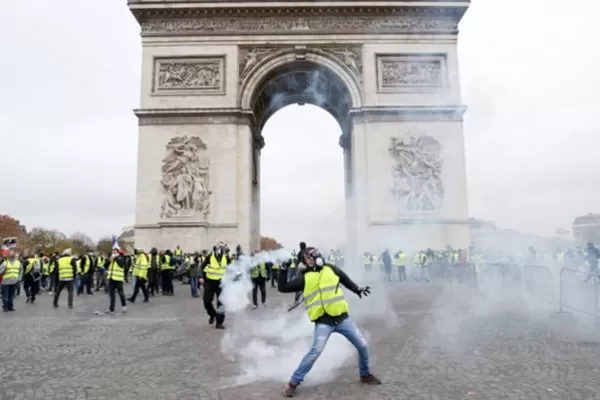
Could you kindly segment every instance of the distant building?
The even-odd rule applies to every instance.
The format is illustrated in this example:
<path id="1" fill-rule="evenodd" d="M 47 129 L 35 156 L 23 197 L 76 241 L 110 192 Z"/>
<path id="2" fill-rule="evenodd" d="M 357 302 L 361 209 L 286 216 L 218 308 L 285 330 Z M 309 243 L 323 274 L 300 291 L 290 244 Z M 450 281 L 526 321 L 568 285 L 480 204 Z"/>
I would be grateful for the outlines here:
<path id="1" fill-rule="evenodd" d="M 126 227 L 124 228 L 123 228 L 121 233 L 117 239 L 118 239 L 119 243 L 123 243 L 125 247 L 128 252 L 132 252 L 134 248 L 135 244 L 135 229 L 132 227 Z"/>
<path id="2" fill-rule="evenodd" d="M 586 215 L 577 217 L 574 220 L 572 224 L 572 229 L 573 237 L 577 240 L 581 242 L 592 242 L 596 244 L 600 244 L 600 214 L 595 214 L 591 213 Z"/>

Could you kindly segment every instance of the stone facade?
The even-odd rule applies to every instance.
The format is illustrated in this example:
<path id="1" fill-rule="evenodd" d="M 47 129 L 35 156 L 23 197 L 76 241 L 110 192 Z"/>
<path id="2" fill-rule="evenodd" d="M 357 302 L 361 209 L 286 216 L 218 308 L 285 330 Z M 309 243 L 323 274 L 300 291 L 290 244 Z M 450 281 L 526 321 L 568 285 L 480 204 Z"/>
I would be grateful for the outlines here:
<path id="1" fill-rule="evenodd" d="M 409 6 L 367 6 L 349 1 L 334 7 L 325 2 L 302 5 L 292 2 L 250 2 L 234 5 L 165 0 L 169 7 L 156 1 L 132 0 L 129 6 L 141 25 L 143 50 L 141 104 L 137 112 L 140 127 L 136 219 L 136 247 L 181 247 L 192 250 L 206 248 L 220 240 L 249 249 L 258 247 L 260 232 L 260 150 L 264 143 L 260 134 L 265 121 L 278 109 L 288 104 L 308 102 L 321 106 L 333 114 L 343 129 L 340 145 L 344 148 L 347 194 L 348 242 L 353 248 L 376 249 L 386 246 L 411 248 L 455 246 L 467 247 L 469 234 L 462 123 L 464 108 L 461 103 L 456 44 L 457 26 L 469 3 L 465 0 L 453 0 L 441 3 L 413 1 Z"/>

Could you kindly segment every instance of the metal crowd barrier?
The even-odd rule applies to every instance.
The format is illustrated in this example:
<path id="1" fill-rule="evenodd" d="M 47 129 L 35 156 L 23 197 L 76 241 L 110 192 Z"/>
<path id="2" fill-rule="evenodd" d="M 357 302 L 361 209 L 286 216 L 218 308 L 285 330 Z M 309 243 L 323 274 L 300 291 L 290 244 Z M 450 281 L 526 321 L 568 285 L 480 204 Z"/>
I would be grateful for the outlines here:
<path id="1" fill-rule="evenodd" d="M 560 269 L 559 308 L 559 312 L 573 312 L 595 317 L 600 316 L 598 295 L 600 287 L 600 275 L 575 269 L 565 268 Z"/>

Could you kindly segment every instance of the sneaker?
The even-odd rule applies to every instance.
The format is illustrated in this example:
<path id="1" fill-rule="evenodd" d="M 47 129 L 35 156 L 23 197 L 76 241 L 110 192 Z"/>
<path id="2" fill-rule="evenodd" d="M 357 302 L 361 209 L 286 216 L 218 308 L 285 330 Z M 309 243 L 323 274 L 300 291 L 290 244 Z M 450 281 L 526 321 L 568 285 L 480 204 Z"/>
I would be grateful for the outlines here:
<path id="1" fill-rule="evenodd" d="M 283 387 L 282 392 L 283 396 L 286 397 L 290 398 L 295 396 L 296 389 L 298 386 L 297 384 L 293 384 L 289 382 Z"/>
<path id="2" fill-rule="evenodd" d="M 209 319 L 209 324 L 212 325 L 215 321 L 216 317 L 215 316 L 211 316 Z"/>
<path id="3" fill-rule="evenodd" d="M 108 315 L 113 315 L 116 313 L 113 311 L 107 310 L 104 312 Z"/>
<path id="4" fill-rule="evenodd" d="M 371 374 L 367 374 L 369 375 L 361 376 L 360 378 L 360 382 L 365 384 L 372 385 L 379 385 L 382 383 L 380 379 Z"/>
<path id="5" fill-rule="evenodd" d="M 223 330 L 225 329 L 224 325 L 221 323 L 222 324 L 217 324 L 216 327 L 216 329 Z"/>
<path id="6" fill-rule="evenodd" d="M 252 308 L 255 309 L 259 306 L 255 304 L 254 304 Z"/>
<path id="7" fill-rule="evenodd" d="M 135 300 L 131 298 L 128 298 L 127 301 L 131 303 L 135 303 Z"/>
<path id="8" fill-rule="evenodd" d="M 123 306 L 122 309 L 122 313 L 125 313 L 127 311 L 127 307 L 125 306 Z"/>

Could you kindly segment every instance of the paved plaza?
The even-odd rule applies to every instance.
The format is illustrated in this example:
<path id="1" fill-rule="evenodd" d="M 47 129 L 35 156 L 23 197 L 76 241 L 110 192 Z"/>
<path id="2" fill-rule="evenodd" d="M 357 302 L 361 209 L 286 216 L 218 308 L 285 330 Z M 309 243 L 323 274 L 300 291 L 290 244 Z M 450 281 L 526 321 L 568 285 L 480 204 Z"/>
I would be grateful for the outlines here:
<path id="1" fill-rule="evenodd" d="M 350 359 L 337 373 L 338 379 L 311 385 L 311 374 L 296 397 L 306 399 L 495 399 L 600 399 L 600 343 L 593 332 L 567 316 L 554 316 L 546 310 L 523 312 L 524 306 L 517 303 L 503 302 L 501 306 L 481 307 L 487 300 L 480 294 L 443 290 L 439 286 L 410 284 L 393 286 L 388 298 L 398 319 L 393 327 L 380 318 L 357 318 L 369 336 L 373 372 L 383 380 L 384 385 L 372 387 L 359 385 L 354 358 Z M 59 310 L 53 310 L 49 296 L 43 295 L 35 305 L 25 305 L 22 295 L 16 302 L 16 313 L 0 313 L 0 399 L 193 399 L 210 400 L 279 399 L 282 381 L 251 382 L 243 385 L 231 385 L 231 378 L 240 372 L 236 359 L 221 354 L 221 337 L 227 333 L 208 326 L 201 300 L 190 298 L 186 287 L 176 285 L 176 298 L 155 298 L 150 304 L 133 304 L 124 316 L 96 316 L 93 311 L 106 309 L 108 299 L 103 295 L 76 297 L 74 310 L 67 309 L 65 297 Z M 230 329 L 235 329 L 236 319 L 254 312 L 257 325 L 265 314 L 290 301 L 290 297 L 270 292 L 269 308 L 245 312 L 226 321 Z M 290 370 L 282 372 L 283 377 L 292 374 Z M 305 318 L 299 309 L 297 318 Z M 289 365 L 296 365 L 297 360 L 290 360 Z"/>

